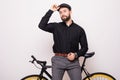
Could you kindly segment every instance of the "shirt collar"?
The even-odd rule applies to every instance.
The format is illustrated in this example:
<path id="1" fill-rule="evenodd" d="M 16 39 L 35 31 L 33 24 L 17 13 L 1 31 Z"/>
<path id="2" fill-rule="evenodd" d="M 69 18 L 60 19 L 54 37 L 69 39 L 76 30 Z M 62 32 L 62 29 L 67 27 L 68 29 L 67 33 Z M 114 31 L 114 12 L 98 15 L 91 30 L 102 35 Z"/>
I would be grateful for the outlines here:
<path id="1" fill-rule="evenodd" d="M 69 27 L 74 24 L 74 21 L 72 19 L 72 24 L 71 22 L 70 26 L 67 27 Z M 62 22 L 63 24 L 67 26 L 65 22 Z"/>

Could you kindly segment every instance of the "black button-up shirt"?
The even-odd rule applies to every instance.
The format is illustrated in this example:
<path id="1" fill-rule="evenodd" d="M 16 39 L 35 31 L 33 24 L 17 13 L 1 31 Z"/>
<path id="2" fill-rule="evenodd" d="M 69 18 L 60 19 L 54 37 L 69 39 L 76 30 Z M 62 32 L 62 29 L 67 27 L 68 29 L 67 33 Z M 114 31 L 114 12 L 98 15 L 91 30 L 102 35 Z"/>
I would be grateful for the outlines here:
<path id="1" fill-rule="evenodd" d="M 54 41 L 53 50 L 54 53 L 66 53 L 73 52 L 73 53 L 77 52 L 78 56 L 78 57 L 82 56 L 87 52 L 88 48 L 88 46 L 85 32 L 83 28 L 73 22 L 72 23 L 69 27 L 67 26 L 65 22 L 53 23 L 48 23 L 49 20 L 53 12 L 52 10 L 49 10 L 42 18 L 38 26 L 39 26 L 39 28 L 43 30 L 48 32 L 53 33 L 53 37 Z M 79 42 L 81 47 L 79 50 Z"/>

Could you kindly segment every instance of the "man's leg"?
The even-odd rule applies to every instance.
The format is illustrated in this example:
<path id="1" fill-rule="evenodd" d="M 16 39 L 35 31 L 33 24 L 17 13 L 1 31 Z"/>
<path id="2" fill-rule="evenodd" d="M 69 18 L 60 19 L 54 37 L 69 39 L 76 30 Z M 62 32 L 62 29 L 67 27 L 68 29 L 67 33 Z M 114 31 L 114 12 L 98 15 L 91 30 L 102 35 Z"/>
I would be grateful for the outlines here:
<path id="1" fill-rule="evenodd" d="M 67 72 L 71 80 L 82 80 L 81 72 L 81 68 L 79 62 L 80 61 L 76 61 L 72 63 L 72 61 L 70 65 L 69 63 L 69 67 L 67 71 Z"/>
<path id="2" fill-rule="evenodd" d="M 52 80 L 62 80 L 65 70 L 64 67 L 65 69 L 65 65 L 63 61 L 64 59 L 60 57 L 55 56 L 51 58 L 53 59 L 51 60 L 52 62 Z"/>

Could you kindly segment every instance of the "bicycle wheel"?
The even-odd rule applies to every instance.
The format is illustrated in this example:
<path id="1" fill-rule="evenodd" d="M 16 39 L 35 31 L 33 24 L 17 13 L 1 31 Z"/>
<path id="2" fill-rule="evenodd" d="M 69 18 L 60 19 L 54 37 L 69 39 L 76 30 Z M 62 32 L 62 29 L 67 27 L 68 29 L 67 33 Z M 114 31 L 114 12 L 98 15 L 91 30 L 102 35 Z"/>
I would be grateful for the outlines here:
<path id="1" fill-rule="evenodd" d="M 97 73 L 90 74 L 89 78 L 87 77 L 86 77 L 82 80 L 90 80 L 88 79 L 93 80 L 116 80 L 114 77 L 109 74 L 101 72 L 97 72 Z"/>
<path id="2" fill-rule="evenodd" d="M 27 76 L 20 80 L 48 80 L 48 79 L 42 76 L 36 75 L 31 75 Z"/>

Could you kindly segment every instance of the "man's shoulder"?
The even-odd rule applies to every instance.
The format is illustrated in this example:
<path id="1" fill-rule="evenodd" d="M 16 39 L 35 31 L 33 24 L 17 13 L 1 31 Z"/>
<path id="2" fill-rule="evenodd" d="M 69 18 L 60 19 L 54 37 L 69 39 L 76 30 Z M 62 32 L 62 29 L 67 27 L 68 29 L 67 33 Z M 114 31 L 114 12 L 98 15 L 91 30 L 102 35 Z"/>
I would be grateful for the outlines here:
<path id="1" fill-rule="evenodd" d="M 84 30 L 83 27 L 75 23 L 74 22 L 74 26 L 80 30 Z"/>

